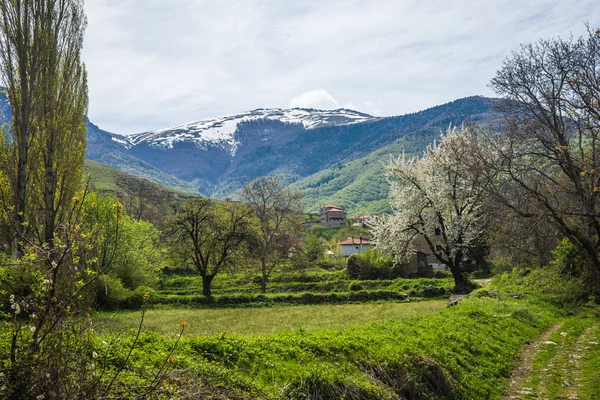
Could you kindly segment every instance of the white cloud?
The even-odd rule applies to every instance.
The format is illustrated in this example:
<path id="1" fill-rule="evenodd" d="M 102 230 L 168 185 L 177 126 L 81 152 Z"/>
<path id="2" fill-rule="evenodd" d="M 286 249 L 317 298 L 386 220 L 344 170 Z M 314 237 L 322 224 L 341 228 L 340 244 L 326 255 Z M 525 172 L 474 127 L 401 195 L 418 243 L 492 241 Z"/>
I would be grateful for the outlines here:
<path id="1" fill-rule="evenodd" d="M 331 94 L 324 90 L 315 90 L 306 92 L 299 96 L 295 97 L 290 101 L 289 106 L 291 108 L 305 108 L 326 109 L 324 110 L 333 109 L 337 109 L 341 108 L 340 104 Z"/>
<path id="2" fill-rule="evenodd" d="M 293 97 L 295 105 L 333 108 L 352 103 L 361 111 L 378 115 L 395 115 L 416 111 L 462 97 L 478 94 L 493 95 L 486 86 L 507 55 L 521 44 L 549 37 L 578 35 L 584 32 L 583 21 L 600 21 L 600 7 L 596 6 L 597 0 L 487 0 L 459 0 L 452 2 L 441 0 L 404 1 L 374 0 L 298 0 L 293 2 L 278 0 L 86 0 L 89 24 L 84 50 L 90 89 L 90 119 L 105 129 L 121 133 L 133 133 L 261 107 L 287 107 Z M 327 88 L 328 92 L 318 91 L 304 93 L 309 88 Z M 339 102 L 328 93 L 334 93 Z"/>

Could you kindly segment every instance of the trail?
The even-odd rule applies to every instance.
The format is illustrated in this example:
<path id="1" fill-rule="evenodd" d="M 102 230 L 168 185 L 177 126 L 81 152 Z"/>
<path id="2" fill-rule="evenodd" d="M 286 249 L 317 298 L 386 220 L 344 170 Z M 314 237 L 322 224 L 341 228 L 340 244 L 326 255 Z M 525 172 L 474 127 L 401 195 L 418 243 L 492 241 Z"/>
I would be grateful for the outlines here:
<path id="1" fill-rule="evenodd" d="M 509 382 L 507 393 L 504 399 L 519 399 L 524 398 L 522 394 L 529 394 L 528 388 L 524 387 L 525 378 L 531 374 L 534 359 L 542 343 L 548 341 L 551 335 L 558 330 L 558 328 L 562 326 L 562 322 L 554 325 L 547 330 L 535 341 L 527 345 L 523 352 L 521 353 L 518 364 L 514 370 Z"/>
<path id="2" fill-rule="evenodd" d="M 590 394 L 590 385 L 595 386 L 588 377 L 597 375 L 588 361 L 600 354 L 600 348 L 591 336 L 600 332 L 600 321 L 596 318 L 572 317 L 552 326 L 542 334 L 537 340 L 526 347 L 521 355 L 510 379 L 504 399 L 566 399 L 570 400 L 585 399 L 600 399 L 594 394 Z"/>

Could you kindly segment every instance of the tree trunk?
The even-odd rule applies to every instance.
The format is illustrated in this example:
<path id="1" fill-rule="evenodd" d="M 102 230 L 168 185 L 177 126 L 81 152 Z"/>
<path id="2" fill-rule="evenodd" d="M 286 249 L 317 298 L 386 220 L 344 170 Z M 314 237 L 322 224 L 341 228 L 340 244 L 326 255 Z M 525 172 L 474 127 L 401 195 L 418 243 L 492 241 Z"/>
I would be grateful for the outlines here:
<path id="1" fill-rule="evenodd" d="M 469 293 L 470 289 L 464 276 L 460 266 L 462 262 L 462 251 L 457 251 L 455 258 L 450 264 L 449 266 L 454 279 L 455 284 L 454 291 L 456 293 Z"/>
<path id="2" fill-rule="evenodd" d="M 203 295 L 206 297 L 210 297 L 212 296 L 211 287 L 212 280 L 214 279 L 214 275 L 202 275 L 203 291 Z"/>
<path id="3" fill-rule="evenodd" d="M 261 269 L 262 274 L 261 285 L 261 293 L 264 294 L 266 293 L 266 288 L 268 277 L 266 263 L 267 262 L 261 261 L 261 265 L 262 271 Z"/>

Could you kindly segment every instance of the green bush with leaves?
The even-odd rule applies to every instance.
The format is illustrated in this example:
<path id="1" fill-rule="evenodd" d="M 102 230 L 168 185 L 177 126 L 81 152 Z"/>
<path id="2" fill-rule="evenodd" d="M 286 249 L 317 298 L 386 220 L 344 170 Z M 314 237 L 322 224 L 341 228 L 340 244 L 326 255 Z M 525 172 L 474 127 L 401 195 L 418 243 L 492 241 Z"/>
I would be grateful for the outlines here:
<path id="1" fill-rule="evenodd" d="M 134 299 L 137 287 L 155 288 L 158 283 L 159 262 L 161 258 L 160 233 L 151 223 L 144 221 L 136 221 L 126 215 L 121 215 L 117 221 L 114 217 L 114 206 L 119 201 L 113 196 L 91 192 L 86 196 L 83 206 L 83 210 L 88 216 L 83 229 L 95 233 L 95 240 L 80 246 L 81 252 L 77 253 L 81 262 L 99 262 L 107 267 L 102 276 L 98 278 L 91 288 L 95 306 L 101 308 L 116 308 L 140 303 Z"/>
<path id="2" fill-rule="evenodd" d="M 361 254 L 353 255 L 348 258 L 346 272 L 351 279 L 373 280 L 380 279 L 393 279 L 401 276 L 402 273 L 401 268 L 395 266 L 394 260 L 390 257 L 385 256 L 378 250 L 371 249 Z"/>

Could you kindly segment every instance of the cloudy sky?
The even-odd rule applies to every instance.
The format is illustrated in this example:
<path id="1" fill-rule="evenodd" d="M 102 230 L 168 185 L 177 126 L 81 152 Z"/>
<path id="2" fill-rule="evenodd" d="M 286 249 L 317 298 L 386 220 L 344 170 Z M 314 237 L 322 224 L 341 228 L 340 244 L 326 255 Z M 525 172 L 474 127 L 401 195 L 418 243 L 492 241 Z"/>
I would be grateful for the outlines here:
<path id="1" fill-rule="evenodd" d="M 505 57 L 521 43 L 528 43 L 543 37 L 578 35 L 584 31 L 584 20 L 593 26 L 600 25 L 600 8 L 594 0 L 214 0 L 85 0 L 89 24 L 84 47 L 84 58 L 89 72 L 90 119 L 104 129 L 119 133 L 135 133 L 257 108 L 278 107 L 350 108 L 380 116 L 405 114 L 470 95 L 492 95 L 486 85 Z"/>

